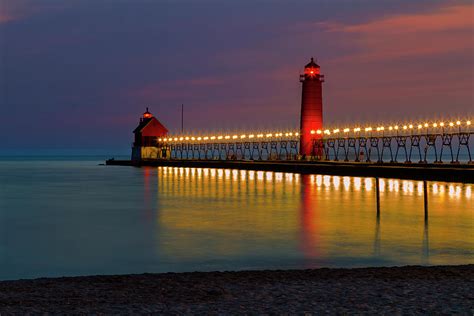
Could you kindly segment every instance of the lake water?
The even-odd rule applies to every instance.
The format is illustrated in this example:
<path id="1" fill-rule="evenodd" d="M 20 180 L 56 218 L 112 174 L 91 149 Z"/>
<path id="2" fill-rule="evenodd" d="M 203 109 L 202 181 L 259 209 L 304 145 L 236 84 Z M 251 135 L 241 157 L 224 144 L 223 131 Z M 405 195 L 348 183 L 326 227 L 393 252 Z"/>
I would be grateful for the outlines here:
<path id="1" fill-rule="evenodd" d="M 51 276 L 159 272 L 336 267 L 460 264 L 474 263 L 474 184 L 428 182 L 428 221 L 424 217 L 423 182 L 380 178 L 380 217 L 376 210 L 375 179 L 332 176 L 233 170 L 189 168 L 145 168 L 101 166 L 98 158 L 44 158 L 20 159 L 4 158 L 0 160 L 0 279 L 12 279 Z"/>

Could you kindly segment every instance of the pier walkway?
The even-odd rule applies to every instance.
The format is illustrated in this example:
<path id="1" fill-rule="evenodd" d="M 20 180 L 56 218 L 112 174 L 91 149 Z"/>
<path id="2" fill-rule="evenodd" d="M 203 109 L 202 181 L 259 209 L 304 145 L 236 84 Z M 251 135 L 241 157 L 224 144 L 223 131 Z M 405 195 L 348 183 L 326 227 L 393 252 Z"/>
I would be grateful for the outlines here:
<path id="1" fill-rule="evenodd" d="M 128 160 L 118 160 L 110 159 L 106 161 L 106 165 L 117 166 L 146 166 L 157 167 L 161 166 L 176 167 L 199 168 L 215 168 L 268 171 L 281 172 L 288 172 L 306 174 L 317 174 L 366 177 L 394 178 L 403 179 L 437 181 L 469 183 L 474 183 L 474 165 L 460 164 L 445 164 L 389 163 L 345 162 L 323 161 L 258 161 L 236 160 L 202 160 L 180 159 L 163 159 L 135 162 Z"/>

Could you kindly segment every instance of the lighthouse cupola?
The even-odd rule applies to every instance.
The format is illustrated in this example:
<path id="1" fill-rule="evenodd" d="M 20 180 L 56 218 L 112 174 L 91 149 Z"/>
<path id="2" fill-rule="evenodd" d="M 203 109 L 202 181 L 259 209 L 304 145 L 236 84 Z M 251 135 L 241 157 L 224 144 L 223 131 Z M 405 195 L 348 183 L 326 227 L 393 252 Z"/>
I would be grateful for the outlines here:
<path id="1" fill-rule="evenodd" d="M 310 78 L 315 77 L 320 75 L 320 67 L 319 65 L 315 63 L 313 58 L 311 58 L 311 60 L 305 67 L 304 72 L 304 76 Z"/>
<path id="2" fill-rule="evenodd" d="M 314 133 L 318 130 L 322 130 L 323 123 L 322 100 L 322 82 L 324 82 L 324 77 L 320 72 L 320 67 L 312 57 L 310 61 L 304 68 L 304 73 L 300 75 L 300 81 L 302 85 L 301 114 L 300 123 L 300 155 L 307 157 L 321 154 L 313 151 L 313 140 L 321 137 L 319 133 Z"/>
<path id="3" fill-rule="evenodd" d="M 145 112 L 143 114 L 143 119 L 148 119 L 153 117 L 153 116 L 149 111 L 148 107 L 147 107 Z"/>

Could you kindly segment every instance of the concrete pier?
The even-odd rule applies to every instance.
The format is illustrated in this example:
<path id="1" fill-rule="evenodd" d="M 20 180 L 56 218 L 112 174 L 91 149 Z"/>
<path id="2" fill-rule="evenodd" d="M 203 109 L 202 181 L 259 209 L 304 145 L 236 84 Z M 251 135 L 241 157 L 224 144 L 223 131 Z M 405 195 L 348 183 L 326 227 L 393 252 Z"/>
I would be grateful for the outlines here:
<path id="1" fill-rule="evenodd" d="M 144 166 L 157 167 L 161 166 L 176 167 L 207 168 L 214 168 L 287 172 L 306 174 L 319 174 L 345 176 L 370 177 L 392 178 L 416 180 L 438 181 L 468 183 L 474 183 L 474 165 L 452 164 L 416 164 L 394 163 L 377 163 L 318 161 L 319 162 L 293 161 L 252 161 L 238 160 L 234 161 L 224 160 L 191 160 L 187 159 L 177 160 L 158 160 L 142 161 L 138 163 L 127 160 L 117 160 L 111 159 L 106 161 L 106 165 L 115 166 L 134 166 L 139 167 Z"/>

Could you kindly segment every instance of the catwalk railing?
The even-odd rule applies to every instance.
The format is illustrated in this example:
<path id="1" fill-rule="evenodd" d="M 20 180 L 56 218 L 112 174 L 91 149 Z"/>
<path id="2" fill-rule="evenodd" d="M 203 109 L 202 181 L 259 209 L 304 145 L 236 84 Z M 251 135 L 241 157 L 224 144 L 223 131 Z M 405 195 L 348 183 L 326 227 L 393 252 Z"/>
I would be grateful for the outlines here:
<path id="1" fill-rule="evenodd" d="M 161 139 L 157 140 L 158 153 L 157 158 L 175 159 L 250 160 L 313 160 L 338 161 L 392 163 L 402 162 L 407 163 L 415 162 L 422 163 L 473 163 L 471 154 L 474 149 L 473 132 L 469 131 L 465 132 L 458 131 L 450 133 L 402 134 L 386 136 L 382 135 L 353 135 L 347 136 L 343 134 L 338 135 L 314 134 L 312 155 L 305 157 L 299 156 L 299 138 L 297 133 L 274 134 L 270 137 L 247 139 L 241 137 L 208 139 L 188 137 Z"/>

